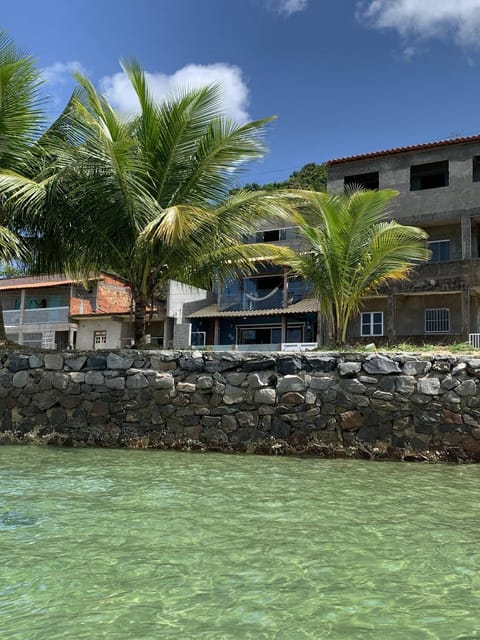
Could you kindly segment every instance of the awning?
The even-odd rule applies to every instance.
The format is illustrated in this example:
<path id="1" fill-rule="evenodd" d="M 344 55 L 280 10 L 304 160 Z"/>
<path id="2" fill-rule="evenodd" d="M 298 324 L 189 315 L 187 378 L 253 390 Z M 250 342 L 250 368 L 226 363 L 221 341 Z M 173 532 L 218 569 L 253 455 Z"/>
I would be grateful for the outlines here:
<path id="1" fill-rule="evenodd" d="M 189 319 L 200 318 L 219 317 L 217 318 L 247 317 L 269 316 L 290 314 L 309 313 L 316 313 L 318 310 L 318 301 L 313 298 L 307 298 L 285 308 L 261 309 L 249 310 L 219 311 L 217 304 L 211 304 L 188 315 Z"/>

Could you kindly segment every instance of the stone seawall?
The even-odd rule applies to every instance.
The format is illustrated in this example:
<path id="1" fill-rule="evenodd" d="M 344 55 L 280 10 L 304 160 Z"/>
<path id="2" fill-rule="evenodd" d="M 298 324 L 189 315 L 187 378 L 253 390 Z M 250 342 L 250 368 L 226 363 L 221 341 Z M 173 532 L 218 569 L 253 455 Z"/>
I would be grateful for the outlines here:
<path id="1" fill-rule="evenodd" d="M 30 353 L 13 351 L 0 353 L 0 443 L 41 443 L 68 446 L 139 447 L 226 451 L 411 460 L 480 461 L 480 360 L 470 356 L 460 357 L 323 353 L 284 354 L 141 351 L 74 353 Z"/>

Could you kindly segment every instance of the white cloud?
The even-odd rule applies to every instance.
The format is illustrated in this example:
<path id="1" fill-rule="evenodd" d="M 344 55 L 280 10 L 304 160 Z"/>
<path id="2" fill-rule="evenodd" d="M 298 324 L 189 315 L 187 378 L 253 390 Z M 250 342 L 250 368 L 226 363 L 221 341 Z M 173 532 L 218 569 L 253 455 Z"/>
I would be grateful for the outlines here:
<path id="1" fill-rule="evenodd" d="M 73 73 L 80 73 L 85 75 L 86 71 L 79 61 L 71 61 L 65 63 L 61 62 L 57 62 L 47 67 L 43 68 L 42 72 L 42 76 L 48 84 L 62 85 L 71 83 Z"/>
<path id="2" fill-rule="evenodd" d="M 246 110 L 249 100 L 249 94 L 248 89 L 242 77 L 242 73 L 239 67 L 221 63 L 207 65 L 201 65 L 189 64 L 171 75 L 167 75 L 159 72 L 146 74 L 148 85 L 153 97 L 160 102 L 181 89 L 196 89 L 214 84 L 219 84 L 221 95 L 221 104 L 223 112 L 237 122 L 244 122 L 248 120 L 249 116 Z M 102 92 L 106 95 L 116 109 L 124 113 L 133 113 L 138 111 L 139 105 L 134 91 L 125 73 L 121 72 L 102 78 L 100 84 Z"/>
<path id="3" fill-rule="evenodd" d="M 281 14 L 288 16 L 292 15 L 294 13 L 300 12 L 306 9 L 308 0 L 273 0 L 274 6 L 276 5 L 276 10 Z"/>
<path id="4" fill-rule="evenodd" d="M 414 37 L 421 39 L 452 37 L 457 44 L 467 47 L 478 46 L 480 34 L 480 0 L 369 0 L 357 3 L 357 18 L 377 28 L 391 28 L 397 30 L 400 35 L 405 38 Z"/>

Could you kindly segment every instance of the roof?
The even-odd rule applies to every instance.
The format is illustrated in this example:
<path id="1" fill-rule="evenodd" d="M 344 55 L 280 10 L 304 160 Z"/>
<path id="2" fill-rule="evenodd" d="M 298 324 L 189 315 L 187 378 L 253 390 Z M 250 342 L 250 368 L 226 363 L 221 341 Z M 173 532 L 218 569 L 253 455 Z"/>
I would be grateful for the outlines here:
<path id="1" fill-rule="evenodd" d="M 5 278 L 0 279 L 0 290 L 9 290 L 27 288 L 53 287 L 55 286 L 72 284 L 81 281 L 77 278 L 70 278 L 64 275 L 56 274 L 52 275 L 28 276 Z"/>
<path id="2" fill-rule="evenodd" d="M 261 309 L 253 310 L 219 311 L 216 303 L 212 304 L 193 312 L 187 316 L 189 319 L 215 317 L 221 318 L 240 317 L 250 317 L 269 316 L 285 314 L 305 313 L 318 312 L 318 303 L 316 299 L 311 298 L 307 298 L 285 308 Z"/>
<path id="3" fill-rule="evenodd" d="M 476 135 L 474 136 L 462 137 L 436 141 L 414 145 L 402 147 L 393 148 L 385 150 L 334 159 L 327 161 L 326 165 L 330 166 L 349 162 L 359 160 L 385 156 L 404 153 L 415 151 L 424 150 L 453 145 L 480 142 L 480 135 Z"/>

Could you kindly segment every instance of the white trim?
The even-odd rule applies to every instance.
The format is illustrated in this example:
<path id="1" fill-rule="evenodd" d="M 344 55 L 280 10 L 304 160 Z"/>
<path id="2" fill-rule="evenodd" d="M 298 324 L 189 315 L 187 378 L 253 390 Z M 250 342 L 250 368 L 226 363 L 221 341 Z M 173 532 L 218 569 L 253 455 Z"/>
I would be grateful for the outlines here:
<path id="1" fill-rule="evenodd" d="M 450 333 L 450 308 L 431 308 L 429 309 L 425 309 L 424 316 L 424 326 L 426 334 L 446 334 Z M 436 329 L 427 329 L 427 314 L 430 312 L 434 316 L 428 321 L 430 325 L 435 325 L 441 327 Z"/>
<path id="2" fill-rule="evenodd" d="M 361 337 L 379 337 L 384 335 L 384 311 L 371 311 L 369 312 L 362 312 L 360 318 L 360 333 Z M 381 316 L 381 333 L 374 333 L 374 326 L 380 324 L 380 323 L 374 321 L 374 314 L 380 314 Z M 369 316 L 368 324 L 369 326 L 369 332 L 364 333 L 363 329 L 364 323 L 364 316 Z"/>

